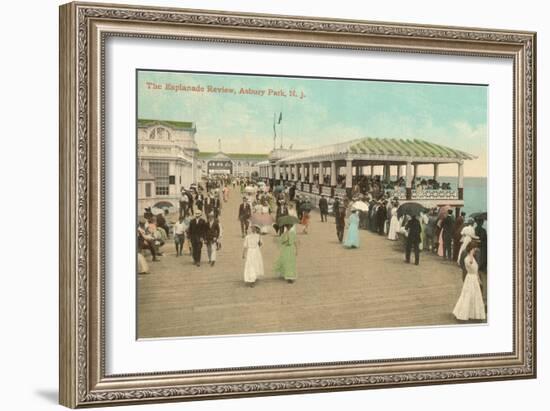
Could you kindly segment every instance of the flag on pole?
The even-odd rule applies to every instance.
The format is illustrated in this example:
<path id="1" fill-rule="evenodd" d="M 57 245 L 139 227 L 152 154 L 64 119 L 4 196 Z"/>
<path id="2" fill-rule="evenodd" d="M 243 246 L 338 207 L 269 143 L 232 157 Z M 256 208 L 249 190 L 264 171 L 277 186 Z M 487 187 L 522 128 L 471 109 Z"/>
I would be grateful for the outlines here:
<path id="1" fill-rule="evenodd" d="M 278 124 L 280 124 L 282 120 L 282 112 L 280 112 L 279 119 L 278 120 Z"/>
<path id="2" fill-rule="evenodd" d="M 276 146 L 276 140 L 277 136 L 276 129 L 276 113 L 274 113 L 273 120 L 273 124 L 274 140 L 274 150 Z"/>

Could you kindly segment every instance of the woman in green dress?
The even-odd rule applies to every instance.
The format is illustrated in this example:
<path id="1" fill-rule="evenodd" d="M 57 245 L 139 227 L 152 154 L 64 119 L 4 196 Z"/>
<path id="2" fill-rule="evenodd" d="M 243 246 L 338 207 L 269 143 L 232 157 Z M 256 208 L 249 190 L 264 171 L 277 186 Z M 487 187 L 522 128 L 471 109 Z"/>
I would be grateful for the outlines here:
<path id="1" fill-rule="evenodd" d="M 281 248 L 279 257 L 276 262 L 274 271 L 280 274 L 278 275 L 287 281 L 287 282 L 292 283 L 296 280 L 297 276 L 296 269 L 296 258 L 297 252 L 296 235 L 296 231 L 291 229 L 293 225 L 284 225 L 285 230 L 280 239 Z"/>

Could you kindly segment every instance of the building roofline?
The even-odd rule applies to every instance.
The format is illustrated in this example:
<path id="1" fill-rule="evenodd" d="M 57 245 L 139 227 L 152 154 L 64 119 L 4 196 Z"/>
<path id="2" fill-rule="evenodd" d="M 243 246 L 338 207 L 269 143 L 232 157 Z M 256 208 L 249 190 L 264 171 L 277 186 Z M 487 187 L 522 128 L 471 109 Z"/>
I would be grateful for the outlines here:
<path id="1" fill-rule="evenodd" d="M 137 119 L 137 128 L 144 128 L 153 126 L 157 125 L 161 125 L 176 129 L 185 130 L 196 130 L 195 122 L 183 121 L 164 120 L 152 119 Z"/>

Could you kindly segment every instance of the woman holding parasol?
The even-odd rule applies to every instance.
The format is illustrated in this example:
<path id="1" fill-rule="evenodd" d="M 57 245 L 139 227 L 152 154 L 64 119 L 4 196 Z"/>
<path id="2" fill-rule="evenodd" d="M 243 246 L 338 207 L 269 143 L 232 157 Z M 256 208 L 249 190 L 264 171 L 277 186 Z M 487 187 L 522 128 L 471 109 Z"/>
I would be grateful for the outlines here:
<path id="1" fill-rule="evenodd" d="M 294 230 L 292 230 L 292 226 L 298 222 L 298 218 L 287 215 L 277 220 L 277 224 L 282 227 L 284 231 L 280 238 L 280 254 L 275 263 L 274 270 L 281 277 L 291 284 L 297 279 L 296 265 L 297 247 L 296 234 Z"/>

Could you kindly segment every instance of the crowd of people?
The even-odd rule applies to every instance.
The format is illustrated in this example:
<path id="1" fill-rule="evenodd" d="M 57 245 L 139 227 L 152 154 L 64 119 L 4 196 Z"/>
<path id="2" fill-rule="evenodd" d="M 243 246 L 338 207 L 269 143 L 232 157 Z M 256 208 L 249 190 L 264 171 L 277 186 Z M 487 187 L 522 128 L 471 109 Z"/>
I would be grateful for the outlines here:
<path id="1" fill-rule="evenodd" d="M 165 209 L 155 215 L 152 208 L 147 208 L 138 222 L 137 238 L 138 250 L 138 273 L 144 273 L 150 271 L 143 255 L 143 250 L 149 250 L 153 262 L 159 261 L 158 257 L 163 255 L 161 249 L 172 234 L 176 251 L 175 257 L 183 256 L 185 243 L 187 238 L 189 254 L 192 258 L 195 265 L 200 267 L 203 246 L 205 246 L 209 265 L 213 266 L 216 261 L 217 252 L 221 247 L 221 242 L 223 231 L 219 219 L 222 209 L 222 204 L 228 200 L 228 191 L 224 189 L 223 181 L 208 180 L 205 188 L 201 185 L 194 185 L 186 189 L 182 189 L 180 194 L 177 221 L 171 226 L 168 221 L 167 217 L 169 210 Z"/>
<path id="2" fill-rule="evenodd" d="M 352 189 L 353 195 L 365 195 L 370 193 L 376 197 L 383 194 L 405 193 L 406 186 L 406 182 L 405 178 L 401 176 L 391 180 L 391 178 L 385 179 L 380 175 L 354 175 L 352 178 Z M 412 177 L 411 188 L 417 190 L 449 190 L 452 188 L 450 182 L 441 182 L 434 178 L 418 177 Z M 320 184 L 331 185 L 331 179 L 330 175 L 323 175 L 313 174 L 313 184 L 316 189 Z M 336 178 L 336 188 L 346 188 L 346 175 L 338 175 Z"/>
<path id="3" fill-rule="evenodd" d="M 291 284 L 297 280 L 296 259 L 298 252 L 297 230 L 299 226 L 303 234 L 310 233 L 311 209 L 318 208 L 320 216 L 320 223 L 327 223 L 330 212 L 334 217 L 337 239 L 347 249 L 360 249 L 360 230 L 368 230 L 392 241 L 404 241 L 405 262 L 410 263 L 414 253 L 414 264 L 420 265 L 420 252 L 435 254 L 454 262 L 462 269 L 464 284 L 461 295 L 453 312 L 459 320 L 484 319 L 485 314 L 478 272 L 487 270 L 487 236 L 482 219 L 466 220 L 464 212 L 455 218 L 450 207 L 435 208 L 414 213 L 398 213 L 400 204 L 397 197 L 388 197 L 384 192 L 384 187 L 365 194 L 357 191 L 351 199 L 341 198 L 329 199 L 325 196 L 320 196 L 315 205 L 309 196 L 297 194 L 296 186 L 290 184 L 273 187 L 244 178 L 236 179 L 219 178 L 206 181 L 205 187 L 201 184 L 182 190 L 178 210 L 178 221 L 171 227 L 167 218 L 167 210 L 155 215 L 149 208 L 138 222 L 138 272 L 148 272 L 147 263 L 141 251 L 149 250 L 153 261 L 158 261 L 163 246 L 172 234 L 177 257 L 183 256 L 185 243 L 188 247 L 188 253 L 197 267 L 201 266 L 202 250 L 205 245 L 209 265 L 214 267 L 224 232 L 219 217 L 230 195 L 240 194 L 242 201 L 238 208 L 237 218 L 243 242 L 244 282 L 252 288 L 265 273 L 262 254 L 263 236 L 271 232 L 278 237 L 279 254 L 272 271 Z M 366 178 L 367 184 L 377 184 L 379 180 L 370 181 Z M 426 181 L 428 185 L 433 185 L 436 181 Z"/>

